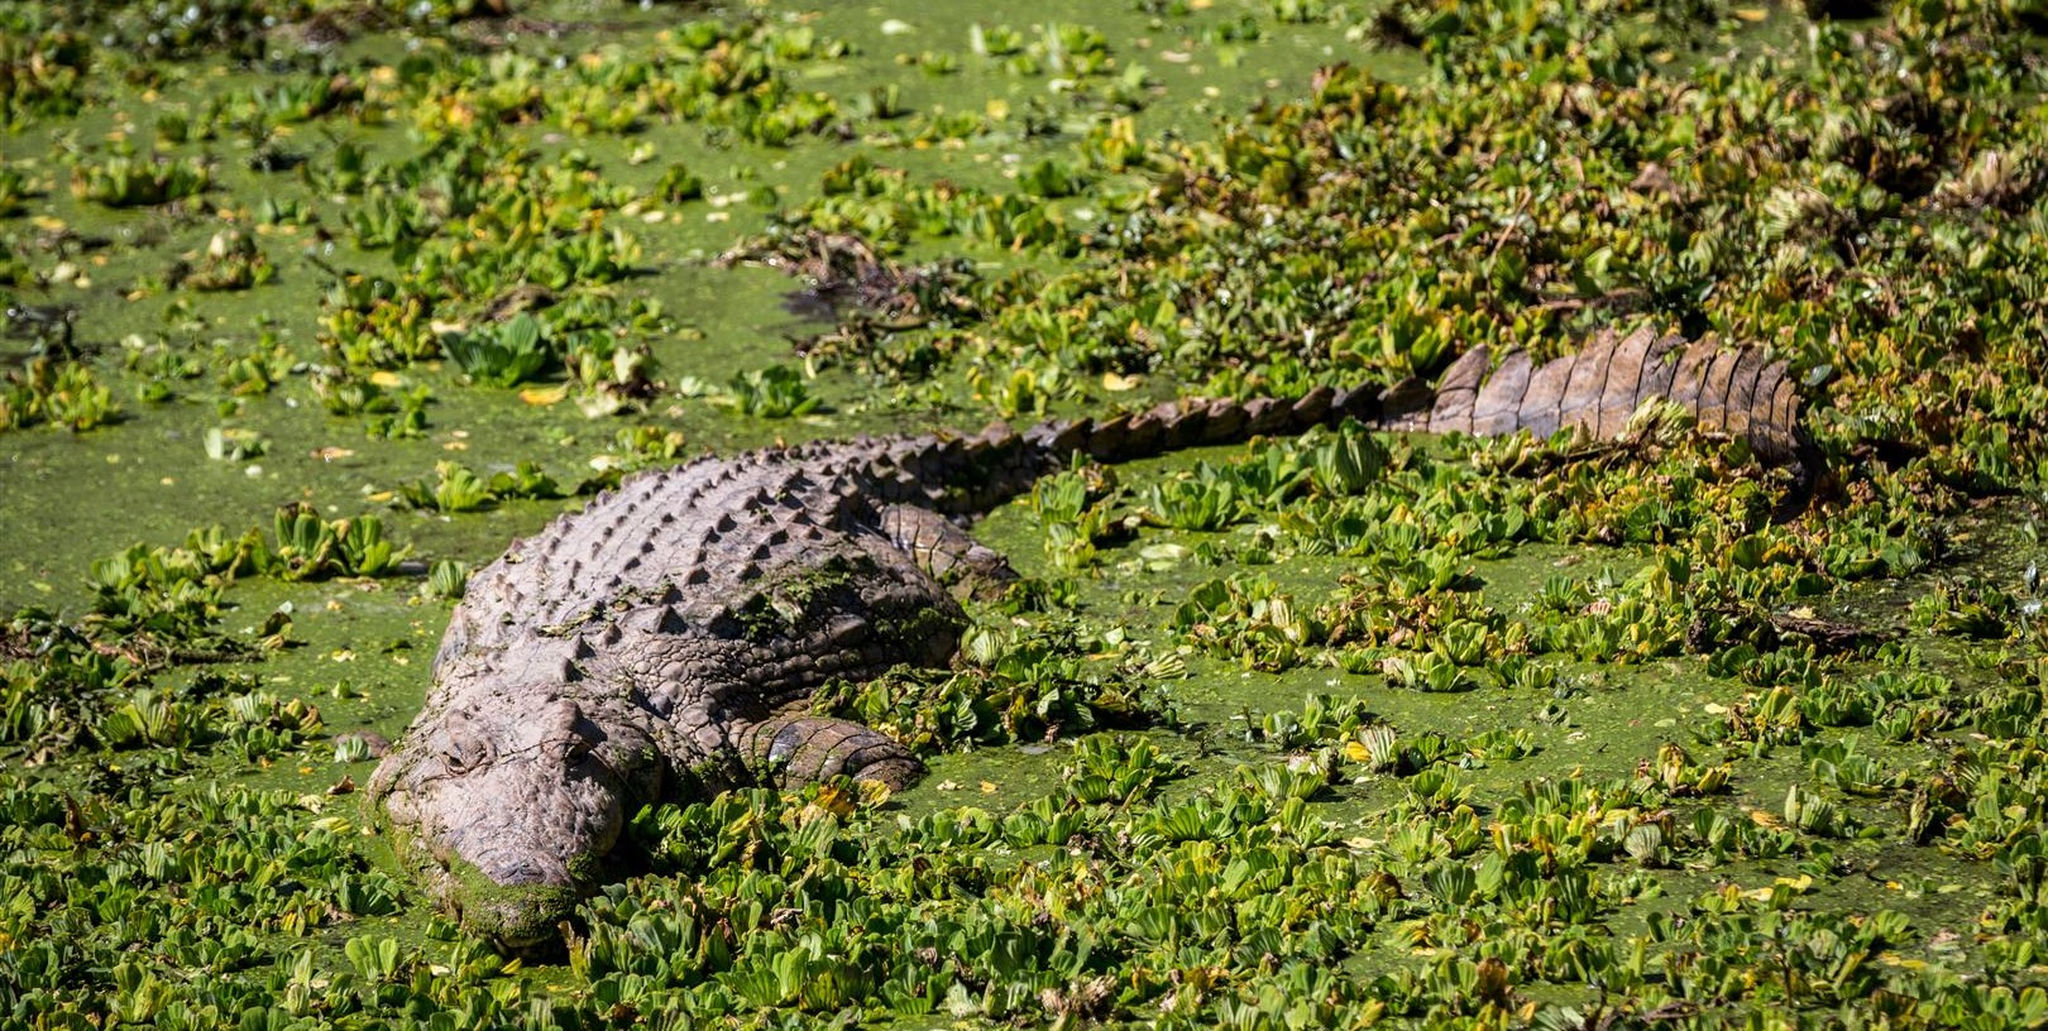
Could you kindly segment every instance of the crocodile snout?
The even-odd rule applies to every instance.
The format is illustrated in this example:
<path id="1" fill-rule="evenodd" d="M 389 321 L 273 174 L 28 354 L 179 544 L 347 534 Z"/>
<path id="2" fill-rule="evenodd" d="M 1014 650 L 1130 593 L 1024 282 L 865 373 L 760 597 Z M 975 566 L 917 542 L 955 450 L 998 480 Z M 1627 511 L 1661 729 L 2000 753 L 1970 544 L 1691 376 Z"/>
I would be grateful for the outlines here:
<path id="1" fill-rule="evenodd" d="M 561 925 L 572 918 L 580 896 L 572 887 L 543 883 L 501 884 L 486 882 L 465 885 L 453 902 L 466 929 L 491 941 L 503 951 L 518 953 L 557 948 L 563 940 Z"/>

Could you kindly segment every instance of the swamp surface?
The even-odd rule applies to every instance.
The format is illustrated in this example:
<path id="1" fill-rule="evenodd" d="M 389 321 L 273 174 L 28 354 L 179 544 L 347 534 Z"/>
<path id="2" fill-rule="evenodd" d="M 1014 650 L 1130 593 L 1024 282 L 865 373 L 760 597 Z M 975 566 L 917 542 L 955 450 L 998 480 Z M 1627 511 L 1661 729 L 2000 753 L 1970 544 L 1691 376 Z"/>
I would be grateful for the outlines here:
<path id="1" fill-rule="evenodd" d="M 0 3 L 0 952 L 0 1026 L 40 1028 L 1350 1026 L 2021 1027 L 2048 1024 L 2040 578 L 2048 318 L 2048 80 L 2039 3 L 1758 6 L 1703 0 L 1060 0 L 1019 6 L 205 1 L 182 5 Z M 633 820 L 643 872 L 588 901 L 557 956 L 508 960 L 428 907 L 394 862 L 357 791 L 429 690 L 433 654 L 469 571 L 628 474 L 774 443 L 1132 411 L 1174 397 L 1298 396 L 1317 386 L 1430 380 L 1471 344 L 1550 357 L 1635 328 L 1767 345 L 1802 381 L 1817 460 L 1802 476 L 1651 407 L 1617 441 L 1437 438 L 1350 426 L 1059 473 L 973 526 L 1024 575 L 1004 597 L 979 601 L 957 666 L 829 687 L 814 705 L 895 733 L 927 759 L 928 776 L 890 798 L 845 783 L 679 800 Z"/>

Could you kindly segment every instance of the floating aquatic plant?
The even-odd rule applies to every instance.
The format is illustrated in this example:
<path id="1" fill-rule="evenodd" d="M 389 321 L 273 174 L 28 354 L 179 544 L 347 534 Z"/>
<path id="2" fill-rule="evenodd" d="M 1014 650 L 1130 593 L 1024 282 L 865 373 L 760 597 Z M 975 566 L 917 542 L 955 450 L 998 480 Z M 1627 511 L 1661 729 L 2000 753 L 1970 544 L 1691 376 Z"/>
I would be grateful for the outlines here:
<path id="1" fill-rule="evenodd" d="M 800 417 L 818 410 L 824 402 L 811 394 L 800 371 L 789 366 L 778 364 L 737 374 L 728 385 L 728 393 L 722 398 L 740 412 L 750 416 L 773 419 Z"/>
<path id="2" fill-rule="evenodd" d="M 72 191 L 75 196 L 110 207 L 157 205 L 193 196 L 207 189 L 212 181 L 211 171 L 202 160 L 195 158 L 170 159 L 161 157 L 145 158 L 116 155 L 101 163 L 79 165 L 73 170 Z"/>
<path id="3" fill-rule="evenodd" d="M 120 417 L 120 406 L 112 400 L 111 388 L 104 384 L 88 365 L 69 361 L 58 363 L 44 356 L 31 360 L 22 370 L 0 373 L 0 428 L 16 429 L 41 423 L 65 427 L 76 432 L 90 430 Z"/>
<path id="4" fill-rule="evenodd" d="M 260 568 L 285 580 L 317 579 L 332 575 L 375 576 L 389 572 L 411 549 L 398 547 L 384 537 L 381 520 L 373 515 L 331 521 L 324 519 L 309 506 L 302 503 L 280 508 L 275 519 L 272 548 L 266 560 L 259 561 Z"/>
<path id="5" fill-rule="evenodd" d="M 183 278 L 181 285 L 203 291 L 244 290 L 270 282 L 275 277 L 275 268 L 261 250 L 252 236 L 238 229 L 228 229 L 215 234 L 209 242 L 202 265 Z"/>
<path id="6" fill-rule="evenodd" d="M 436 463 L 436 479 L 431 485 L 424 479 L 400 484 L 397 494 L 404 504 L 421 510 L 454 513 L 476 511 L 491 507 L 500 501 L 520 499 L 548 499 L 562 496 L 563 492 L 557 481 L 532 460 L 522 460 L 512 470 L 482 477 L 459 462 L 445 461 Z"/>
<path id="7" fill-rule="evenodd" d="M 521 313 L 506 322 L 444 337 L 441 349 L 475 382 L 502 387 L 512 387 L 533 379 L 555 362 L 556 356 L 547 341 L 547 334 L 542 323 L 531 314 Z"/>

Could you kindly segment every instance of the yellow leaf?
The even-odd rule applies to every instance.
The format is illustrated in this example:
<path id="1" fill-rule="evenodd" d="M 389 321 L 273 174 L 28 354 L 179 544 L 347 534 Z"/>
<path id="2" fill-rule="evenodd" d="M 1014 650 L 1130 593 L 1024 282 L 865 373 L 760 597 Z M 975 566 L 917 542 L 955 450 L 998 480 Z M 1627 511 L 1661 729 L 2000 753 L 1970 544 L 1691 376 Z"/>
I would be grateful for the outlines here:
<path id="1" fill-rule="evenodd" d="M 1765 20 L 1768 16 L 1768 12 L 1761 8 L 1736 8 L 1732 13 L 1739 19 L 1750 22 L 1759 22 Z"/>
<path id="2" fill-rule="evenodd" d="M 552 387 L 532 387 L 521 390 L 519 396 L 525 402 L 531 405 L 542 406 L 553 405 L 563 400 L 568 395 L 568 386 L 563 384 Z"/>
<path id="3" fill-rule="evenodd" d="M 370 380 L 376 386 L 386 388 L 395 388 L 401 385 L 401 379 L 397 374 L 388 370 L 379 370 L 371 373 Z"/>
<path id="4" fill-rule="evenodd" d="M 1355 741 L 1346 742 L 1344 749 L 1345 756 L 1352 761 L 1361 763 L 1368 762 L 1371 757 L 1370 752 L 1361 742 Z"/>
<path id="5" fill-rule="evenodd" d="M 991 782 L 985 780 L 980 782 L 980 790 L 984 793 L 993 793 L 997 791 L 997 785 Z"/>
<path id="6" fill-rule="evenodd" d="M 820 790 L 815 803 L 830 812 L 842 816 L 850 814 L 855 808 L 853 798 L 847 793 L 834 787 L 827 787 Z"/>
<path id="7" fill-rule="evenodd" d="M 1102 384 L 1105 390 L 1113 392 L 1125 392 L 1135 389 L 1143 383 L 1143 376 L 1136 374 L 1126 376 L 1111 372 L 1105 372 L 1102 377 Z"/>

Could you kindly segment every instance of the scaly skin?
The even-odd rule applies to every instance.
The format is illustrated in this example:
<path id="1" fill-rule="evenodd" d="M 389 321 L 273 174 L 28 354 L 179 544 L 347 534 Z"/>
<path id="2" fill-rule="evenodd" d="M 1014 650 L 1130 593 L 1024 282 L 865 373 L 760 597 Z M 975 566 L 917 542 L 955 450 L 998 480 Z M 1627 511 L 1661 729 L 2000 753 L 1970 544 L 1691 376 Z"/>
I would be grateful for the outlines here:
<path id="1" fill-rule="evenodd" d="M 916 761 L 893 741 L 866 728 L 782 714 L 830 676 L 870 677 L 900 662 L 941 664 L 952 655 L 964 617 L 951 594 L 884 530 L 930 533 L 930 520 L 908 519 L 886 499 L 907 489 L 893 478 L 943 459 L 927 440 L 838 444 L 704 461 L 634 480 L 528 539 L 473 577 L 436 660 L 437 687 L 403 740 L 378 768 L 371 788 L 433 892 L 473 928 L 514 949 L 549 939 L 579 893 L 598 883 L 625 821 L 643 803 L 761 780 L 784 768 L 783 779 L 813 779 L 841 771 L 902 786 L 918 771 Z M 941 546 L 926 555 L 967 560 L 966 550 Z M 1026 451 L 1013 436 L 1006 449 L 1014 460 Z M 511 889 L 477 893 L 483 880 Z"/>
<path id="2" fill-rule="evenodd" d="M 619 874 L 613 854 L 626 822 L 641 806 L 754 782 L 799 783 L 841 774 L 903 787 L 921 768 L 897 742 L 862 725 L 804 715 L 805 699 L 829 677 L 868 678 L 898 664 L 944 665 L 954 653 L 965 616 L 948 588 L 1010 576 L 1002 558 L 975 543 L 949 519 L 988 509 L 1081 452 L 1108 461 L 1302 430 L 1346 418 L 1401 428 L 1494 432 L 1577 424 L 1611 437 L 1645 397 L 1681 395 L 1704 426 L 1747 435 L 1767 459 L 1795 460 L 1802 441 L 1782 364 L 1765 367 L 1760 353 L 1678 347 L 1641 336 L 1603 339 L 1534 372 L 1512 355 L 1486 386 L 1483 349 L 1453 365 L 1435 396 L 1410 384 L 1390 391 L 1321 389 L 1295 401 L 1182 402 L 1098 423 L 1049 422 L 1019 434 L 1000 424 L 978 436 L 865 439 L 759 451 L 640 476 L 522 541 L 473 578 L 435 660 L 436 684 L 419 716 L 374 773 L 368 798 L 385 811 L 395 847 L 440 903 L 475 931 L 514 951 L 549 946 L 580 897 Z"/>

